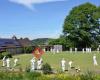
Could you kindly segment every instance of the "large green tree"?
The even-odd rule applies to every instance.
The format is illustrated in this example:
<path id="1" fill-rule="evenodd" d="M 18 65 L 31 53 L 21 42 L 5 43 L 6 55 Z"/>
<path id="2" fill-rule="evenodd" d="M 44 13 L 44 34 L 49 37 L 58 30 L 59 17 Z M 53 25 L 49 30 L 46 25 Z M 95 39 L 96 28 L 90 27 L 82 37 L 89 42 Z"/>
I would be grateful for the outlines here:
<path id="1" fill-rule="evenodd" d="M 68 16 L 66 16 L 63 27 L 63 36 L 65 39 L 67 43 L 67 47 L 81 47 L 79 48 L 86 47 L 96 47 L 99 42 L 100 44 L 100 26 L 99 28 L 100 24 L 99 25 L 100 21 L 99 23 L 100 15 L 100 7 L 89 3 L 84 3 L 86 4 L 83 4 L 73 8 L 70 12 Z"/>

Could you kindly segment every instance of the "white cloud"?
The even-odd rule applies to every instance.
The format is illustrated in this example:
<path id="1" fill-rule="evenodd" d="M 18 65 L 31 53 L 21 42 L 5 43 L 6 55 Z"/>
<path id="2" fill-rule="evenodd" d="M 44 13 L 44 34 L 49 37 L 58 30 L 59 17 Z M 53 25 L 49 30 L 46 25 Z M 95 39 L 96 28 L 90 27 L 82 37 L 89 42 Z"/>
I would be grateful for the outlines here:
<path id="1" fill-rule="evenodd" d="M 62 1 L 66 1 L 64 0 L 9 0 L 7 1 L 15 3 L 20 4 L 29 8 L 29 9 L 33 9 L 33 4 L 38 4 L 50 2 Z"/>

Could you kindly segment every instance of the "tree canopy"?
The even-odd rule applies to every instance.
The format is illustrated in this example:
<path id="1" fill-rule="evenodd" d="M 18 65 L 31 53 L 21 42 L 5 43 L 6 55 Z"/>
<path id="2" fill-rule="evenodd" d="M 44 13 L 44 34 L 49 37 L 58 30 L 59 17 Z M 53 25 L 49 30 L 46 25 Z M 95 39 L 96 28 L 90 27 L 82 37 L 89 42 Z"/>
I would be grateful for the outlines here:
<path id="1" fill-rule="evenodd" d="M 88 3 L 87 3 L 80 5 L 73 8 L 70 12 L 68 16 L 66 16 L 63 27 L 63 38 L 67 41 L 64 41 L 68 48 L 69 47 L 78 47 L 82 48 L 85 47 L 83 48 L 88 47 L 97 47 L 98 43 L 100 43 L 100 6 L 96 6 L 92 4 Z"/>

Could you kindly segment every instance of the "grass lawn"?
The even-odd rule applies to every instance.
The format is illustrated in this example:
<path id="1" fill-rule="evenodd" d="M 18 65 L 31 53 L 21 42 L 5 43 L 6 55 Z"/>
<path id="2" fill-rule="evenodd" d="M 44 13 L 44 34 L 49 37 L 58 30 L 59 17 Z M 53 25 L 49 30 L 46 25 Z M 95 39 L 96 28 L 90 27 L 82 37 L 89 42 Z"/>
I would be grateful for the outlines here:
<path id="1" fill-rule="evenodd" d="M 74 53 L 75 52 L 72 53 L 68 52 L 64 52 L 55 54 L 48 52 L 47 52 L 41 57 L 43 58 L 43 62 L 45 63 L 49 63 L 54 70 L 61 70 L 61 65 L 60 67 L 61 60 L 63 57 L 66 61 L 66 70 L 68 67 L 68 61 L 72 60 L 73 62 L 73 66 L 76 67 L 80 67 L 81 71 L 85 71 L 89 70 L 94 71 L 99 71 L 100 73 L 100 53 L 95 52 L 89 53 L 84 53 L 80 52 Z M 30 61 L 33 56 L 32 54 L 22 54 L 20 55 L 16 55 L 12 57 L 14 58 L 11 58 L 11 66 L 13 66 L 13 61 L 15 57 L 20 58 L 19 61 L 19 65 L 15 68 L 23 68 L 23 69 L 30 66 Z M 94 53 L 96 54 L 98 63 L 99 65 L 98 66 L 94 66 L 93 63 L 93 62 L 92 58 Z M 0 59 L 0 66 L 2 69 L 1 65 L 2 67 L 2 62 Z"/>

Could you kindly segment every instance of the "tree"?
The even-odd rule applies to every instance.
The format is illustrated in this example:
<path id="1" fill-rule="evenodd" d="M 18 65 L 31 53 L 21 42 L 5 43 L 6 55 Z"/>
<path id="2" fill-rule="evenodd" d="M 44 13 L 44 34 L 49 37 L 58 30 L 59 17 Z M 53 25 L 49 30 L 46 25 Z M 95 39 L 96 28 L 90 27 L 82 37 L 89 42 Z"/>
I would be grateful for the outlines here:
<path id="1" fill-rule="evenodd" d="M 86 4 L 83 4 L 73 8 L 70 12 L 68 16 L 66 16 L 63 27 L 63 34 L 64 38 L 68 44 L 69 47 L 80 47 L 82 48 L 85 47 L 83 48 L 88 47 L 92 47 L 97 46 L 100 41 L 100 25 L 98 20 L 100 17 L 100 7 L 98 7 L 94 5 L 89 3 L 84 3 Z"/>
<path id="2" fill-rule="evenodd" d="M 23 52 L 26 53 L 31 53 L 33 51 L 33 47 L 31 46 L 26 46 L 28 47 L 23 47 Z"/>

